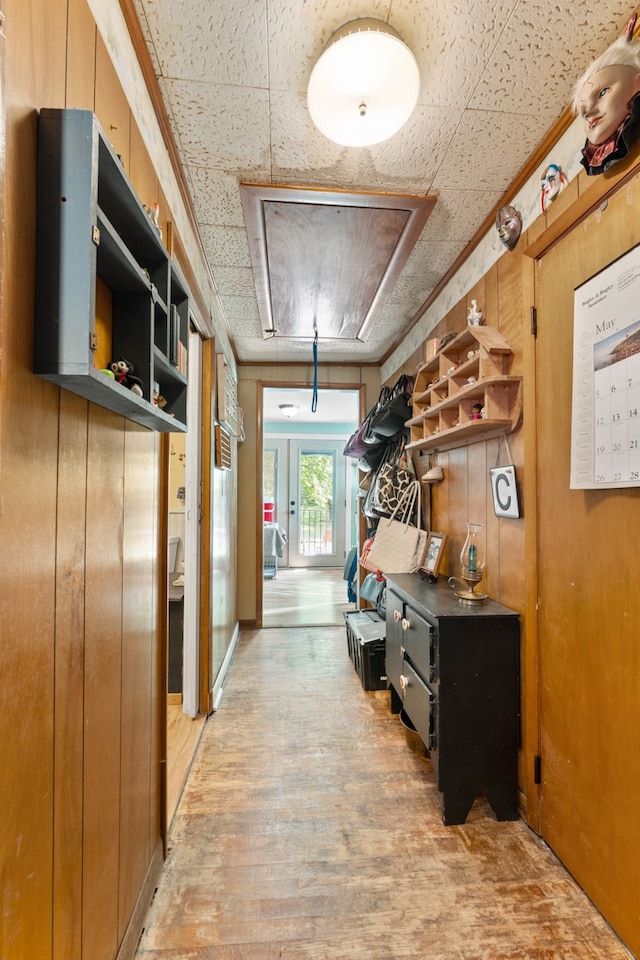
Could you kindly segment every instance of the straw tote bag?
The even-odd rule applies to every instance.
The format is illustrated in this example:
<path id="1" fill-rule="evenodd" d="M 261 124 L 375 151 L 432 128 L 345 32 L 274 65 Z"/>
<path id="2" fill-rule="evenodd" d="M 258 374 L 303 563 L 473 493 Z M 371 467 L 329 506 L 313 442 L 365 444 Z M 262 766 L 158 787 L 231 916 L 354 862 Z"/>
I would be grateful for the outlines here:
<path id="1" fill-rule="evenodd" d="M 406 491 L 391 517 L 380 520 L 374 536 L 374 541 L 367 558 L 370 564 L 384 573 L 415 573 L 423 563 L 426 547 L 427 533 L 420 528 L 421 520 L 421 500 L 420 483 L 416 479 Z M 417 527 L 410 522 L 417 504 Z"/>

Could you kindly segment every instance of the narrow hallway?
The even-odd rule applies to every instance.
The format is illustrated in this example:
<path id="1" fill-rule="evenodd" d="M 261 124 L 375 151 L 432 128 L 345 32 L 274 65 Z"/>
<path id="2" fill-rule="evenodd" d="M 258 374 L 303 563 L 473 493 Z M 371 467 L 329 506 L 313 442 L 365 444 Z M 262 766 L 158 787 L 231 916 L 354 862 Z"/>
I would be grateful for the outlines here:
<path id="1" fill-rule="evenodd" d="M 242 633 L 218 712 L 207 723 L 171 830 L 168 857 L 136 956 L 138 960 L 472 960 L 629 960 L 629 953 L 547 847 L 521 821 L 498 823 L 483 800 L 477 800 L 465 826 L 444 827 L 430 762 L 419 739 L 389 713 L 387 691 L 364 692 L 348 656 L 344 628 L 299 627 Z"/>

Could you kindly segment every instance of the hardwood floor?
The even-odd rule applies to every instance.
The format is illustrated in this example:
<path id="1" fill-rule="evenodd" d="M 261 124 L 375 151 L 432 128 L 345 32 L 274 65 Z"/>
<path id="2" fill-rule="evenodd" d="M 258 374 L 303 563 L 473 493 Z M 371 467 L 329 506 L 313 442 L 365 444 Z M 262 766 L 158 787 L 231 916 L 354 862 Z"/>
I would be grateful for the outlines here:
<path id="1" fill-rule="evenodd" d="M 263 580 L 263 627 L 338 625 L 344 624 L 344 612 L 355 608 L 355 604 L 348 602 L 347 584 L 343 577 L 343 568 L 310 568 L 282 568 L 278 570 L 276 578 Z"/>
<path id="2" fill-rule="evenodd" d="M 295 627 L 242 633 L 218 711 L 207 721 L 170 833 L 170 851 L 138 950 L 137 960 L 518 960 L 624 960 L 631 956 L 549 849 L 520 821 L 498 823 L 484 800 L 478 799 L 465 826 L 444 827 L 430 762 L 420 741 L 389 713 L 387 691 L 365 693 L 348 657 L 344 627 Z"/>

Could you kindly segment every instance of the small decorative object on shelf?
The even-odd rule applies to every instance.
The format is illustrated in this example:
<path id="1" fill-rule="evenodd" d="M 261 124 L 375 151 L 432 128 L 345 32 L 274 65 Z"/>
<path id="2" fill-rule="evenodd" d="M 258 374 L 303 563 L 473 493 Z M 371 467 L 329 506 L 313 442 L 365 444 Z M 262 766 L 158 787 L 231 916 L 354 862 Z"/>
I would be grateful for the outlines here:
<path id="1" fill-rule="evenodd" d="M 139 396 L 143 396 L 142 385 L 142 381 L 139 377 L 135 376 L 134 369 L 134 365 L 128 361 L 123 356 L 117 361 L 113 361 L 110 365 L 115 381 L 129 389 L 135 394 Z"/>
<path id="2" fill-rule="evenodd" d="M 159 234 L 160 238 L 162 238 L 162 229 L 160 224 L 159 215 L 159 206 L 158 202 L 154 202 L 151 207 L 144 207 L 151 221 L 156 228 Z"/>
<path id="3" fill-rule="evenodd" d="M 476 326 L 480 325 L 483 321 L 483 316 L 482 311 L 478 309 L 477 300 L 472 299 L 470 308 L 468 313 L 467 320 L 469 325 Z"/>
<path id="4" fill-rule="evenodd" d="M 480 541 L 480 534 L 483 528 L 483 524 L 467 523 L 467 535 L 460 556 L 460 560 L 462 571 L 461 575 L 464 584 L 456 577 L 450 577 L 448 582 L 452 587 L 461 603 L 466 604 L 475 604 L 484 602 L 487 598 L 487 593 L 476 593 L 475 588 L 482 579 L 485 563 L 484 555 Z"/>

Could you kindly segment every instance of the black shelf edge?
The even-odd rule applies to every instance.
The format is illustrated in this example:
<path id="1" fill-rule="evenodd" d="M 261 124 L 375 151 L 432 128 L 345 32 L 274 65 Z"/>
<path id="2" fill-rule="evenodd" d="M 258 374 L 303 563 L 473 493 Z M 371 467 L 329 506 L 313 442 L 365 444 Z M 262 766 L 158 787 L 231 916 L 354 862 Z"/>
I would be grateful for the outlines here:
<path id="1" fill-rule="evenodd" d="M 128 419 L 158 432 L 186 432 L 186 425 L 176 418 L 172 417 L 98 370 L 90 369 L 87 373 L 79 374 L 41 372 L 40 375 L 61 387 Z"/>

